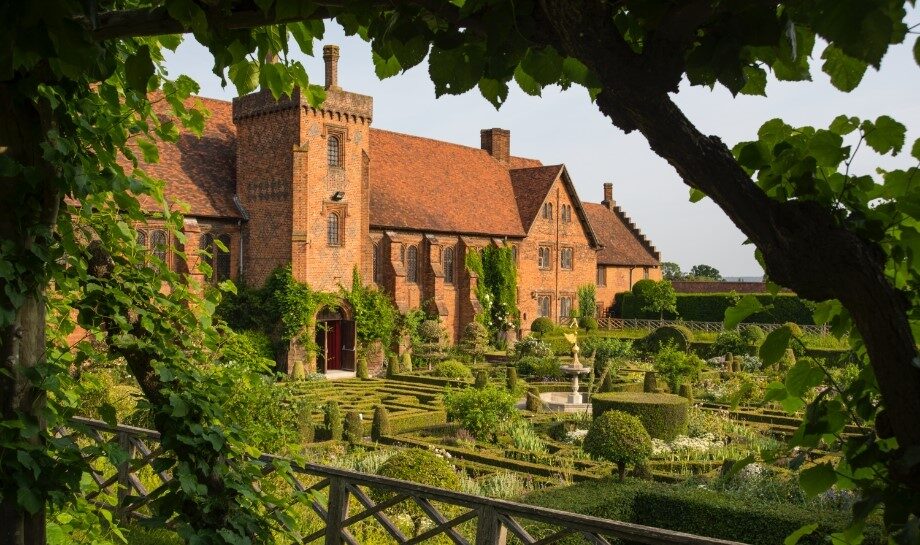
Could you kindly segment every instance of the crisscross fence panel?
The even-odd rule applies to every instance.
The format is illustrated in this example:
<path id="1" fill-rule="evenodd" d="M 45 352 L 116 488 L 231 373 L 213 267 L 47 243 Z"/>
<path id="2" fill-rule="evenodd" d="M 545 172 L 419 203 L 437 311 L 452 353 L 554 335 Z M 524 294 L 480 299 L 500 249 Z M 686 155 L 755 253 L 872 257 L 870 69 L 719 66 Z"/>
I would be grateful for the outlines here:
<path id="1" fill-rule="evenodd" d="M 265 464 L 260 487 L 274 486 L 273 495 L 281 493 L 278 483 L 288 483 L 291 496 L 299 494 L 303 505 L 302 520 L 285 520 L 281 523 L 296 535 L 298 544 L 359 545 L 372 534 L 378 544 L 383 538 L 402 545 L 425 543 L 456 545 L 552 544 L 571 537 L 580 537 L 584 542 L 596 545 L 615 543 L 640 543 L 652 545 L 744 545 L 739 543 L 634 524 L 609 520 L 507 501 L 487 498 L 390 478 L 310 463 L 298 464 L 287 458 L 266 454 L 259 458 Z M 173 478 L 168 472 L 158 472 L 151 466 L 160 453 L 157 432 L 128 426 L 113 426 L 94 420 L 76 417 L 72 428 L 57 430 L 60 436 L 96 446 L 97 456 L 90 460 L 91 476 L 99 490 L 87 494 L 88 499 L 126 519 L 149 517 L 150 503 Z M 276 467 L 292 468 L 294 478 L 272 479 Z M 100 493 L 119 498 L 117 502 L 99 501 Z M 274 510 L 266 509 L 266 517 L 273 516 Z"/>
<path id="2" fill-rule="evenodd" d="M 598 319 L 598 326 L 603 329 L 644 329 L 651 330 L 663 326 L 670 326 L 681 325 L 695 332 L 712 332 L 717 333 L 723 331 L 723 322 L 689 321 L 645 319 L 629 319 L 605 317 Z M 806 325 L 799 326 L 804 333 L 821 336 L 829 334 L 829 328 L 825 325 Z M 764 332 L 769 333 L 783 326 L 784 324 L 755 323 L 750 325 L 758 325 Z"/>

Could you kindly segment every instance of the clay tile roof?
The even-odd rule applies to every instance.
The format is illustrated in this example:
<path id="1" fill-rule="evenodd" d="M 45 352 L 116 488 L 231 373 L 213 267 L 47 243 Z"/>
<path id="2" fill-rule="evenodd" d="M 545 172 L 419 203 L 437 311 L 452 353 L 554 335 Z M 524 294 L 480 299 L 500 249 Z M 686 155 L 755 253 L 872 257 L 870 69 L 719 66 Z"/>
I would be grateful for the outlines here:
<path id="1" fill-rule="evenodd" d="M 537 159 L 517 157 L 513 156 L 509 157 L 509 162 L 508 169 L 516 169 L 531 168 L 536 167 L 543 166 L 541 161 Z"/>
<path id="2" fill-rule="evenodd" d="M 403 229 L 519 237 L 524 234 L 507 168 L 482 149 L 371 128 L 369 145 L 370 167 L 370 224 L 376 228 Z"/>
<path id="3" fill-rule="evenodd" d="M 562 170 L 562 165 L 549 165 L 511 170 L 510 174 L 521 222 L 527 232 L 535 220 L 550 189 Z"/>
<path id="4" fill-rule="evenodd" d="M 159 144 L 159 163 L 145 164 L 139 154 L 140 166 L 149 176 L 165 180 L 165 194 L 174 209 L 179 209 L 179 202 L 190 205 L 189 216 L 239 219 L 242 215 L 233 200 L 236 183 L 235 179 L 236 135 L 232 117 L 232 107 L 231 102 L 197 97 L 189 100 L 189 106 L 199 99 L 210 112 L 201 137 L 183 131 L 176 144 Z M 154 103 L 155 111 L 163 115 L 168 114 L 169 106 L 164 100 Z M 159 209 L 151 198 L 141 198 L 141 204 L 146 210 L 155 211 Z M 130 163 L 123 159 L 122 165 L 127 169 L 131 168 Z"/>
<path id="5" fill-rule="evenodd" d="M 598 203 L 584 203 L 584 208 L 602 247 L 598 252 L 597 257 L 598 264 L 622 266 L 660 266 L 660 255 L 655 248 L 628 217 L 616 206 L 611 210 Z"/>

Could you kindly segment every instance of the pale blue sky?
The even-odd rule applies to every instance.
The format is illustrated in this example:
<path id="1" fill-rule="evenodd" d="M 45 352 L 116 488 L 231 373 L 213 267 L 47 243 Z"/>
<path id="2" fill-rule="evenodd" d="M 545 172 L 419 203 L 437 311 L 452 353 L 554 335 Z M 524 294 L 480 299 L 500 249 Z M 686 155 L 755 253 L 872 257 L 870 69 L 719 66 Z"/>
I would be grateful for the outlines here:
<path id="1" fill-rule="evenodd" d="M 566 163 L 582 200 L 596 202 L 602 200 L 602 182 L 614 182 L 614 197 L 661 251 L 663 260 L 678 262 L 685 272 L 695 263 L 710 263 L 727 276 L 749 276 L 762 274 L 749 245 L 741 245 L 745 237 L 709 199 L 693 205 L 688 200 L 688 190 L 670 166 L 652 152 L 639 132 L 626 135 L 599 113 L 583 88 L 545 90 L 542 98 L 528 96 L 513 86 L 506 103 L 498 112 L 475 90 L 464 95 L 435 98 L 425 62 L 404 74 L 380 82 L 374 74 L 369 45 L 355 37 L 347 37 L 335 23 L 329 23 L 322 44 L 340 44 L 339 84 L 345 89 L 374 97 L 374 127 L 478 147 L 480 128 L 497 127 L 510 129 L 512 154 L 537 158 L 547 164 Z M 871 172 L 878 165 L 910 167 L 909 149 L 920 128 L 920 71 L 909 50 L 916 36 L 909 36 L 908 45 L 893 46 L 877 73 L 871 68 L 859 89 L 848 94 L 835 90 L 820 69 L 820 45 L 817 51 L 812 83 L 782 83 L 770 80 L 766 97 L 732 97 L 726 90 L 683 86 L 675 99 L 687 115 L 704 133 L 717 135 L 729 145 L 752 138 L 762 123 L 777 116 L 791 124 L 825 126 L 839 114 L 873 118 L 886 113 L 909 126 L 907 152 L 883 162 L 870 152 L 861 150 L 855 163 L 860 171 Z M 187 74 L 200 83 L 202 96 L 229 99 L 236 95 L 232 85 L 222 89 L 219 80 L 212 72 L 209 52 L 190 39 L 166 63 L 171 76 Z M 316 58 L 296 54 L 305 64 L 313 82 L 322 83 L 324 73 L 319 45 Z M 918 8 L 910 19 L 920 19 Z"/>

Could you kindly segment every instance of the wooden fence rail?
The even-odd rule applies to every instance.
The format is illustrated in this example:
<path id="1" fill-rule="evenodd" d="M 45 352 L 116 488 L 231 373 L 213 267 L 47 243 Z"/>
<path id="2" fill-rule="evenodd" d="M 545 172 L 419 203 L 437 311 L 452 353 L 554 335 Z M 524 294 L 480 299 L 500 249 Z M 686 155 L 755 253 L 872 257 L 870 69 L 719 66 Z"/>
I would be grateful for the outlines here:
<path id="1" fill-rule="evenodd" d="M 320 522 L 310 533 L 299 538 L 297 543 L 324 543 L 328 545 L 361 545 L 353 529 L 359 524 L 375 523 L 398 544 L 411 545 L 439 537 L 457 545 L 503 545 L 509 542 L 531 545 L 556 543 L 567 536 L 581 536 L 588 544 L 608 545 L 610 538 L 652 545 L 744 545 L 737 542 L 722 540 L 472 495 L 390 478 L 310 463 L 298 464 L 286 458 L 266 454 L 261 456 L 265 477 L 269 477 L 278 464 L 291 467 L 295 473 L 294 488 L 298 493 L 311 493 L 310 508 Z M 76 417 L 71 428 L 58 430 L 58 435 L 98 447 L 98 456 L 88 461 L 98 490 L 86 496 L 100 507 L 112 510 L 124 520 L 144 517 L 151 501 L 163 492 L 172 477 L 168 472 L 157 472 L 150 465 L 162 452 L 157 444 L 161 435 L 155 431 L 127 426 L 110 426 L 104 422 Z M 410 528 L 393 511 L 409 504 L 427 523 Z M 101 501 L 100 494 L 118 498 L 116 503 Z M 152 480 L 160 484 L 150 490 L 141 483 Z M 112 457 L 114 447 L 119 447 L 119 455 Z"/>
<path id="2" fill-rule="evenodd" d="M 723 331 L 723 322 L 689 321 L 646 319 L 628 319 L 604 317 L 597 320 L 599 327 L 603 329 L 654 329 L 658 327 L 669 325 L 681 325 L 695 332 L 713 332 L 717 333 Z M 830 329 L 825 325 L 799 325 L 803 332 L 809 334 L 823 336 L 828 334 Z M 785 324 L 777 324 L 758 323 L 749 325 L 755 325 L 761 328 L 765 333 L 769 333 L 783 326 Z"/>

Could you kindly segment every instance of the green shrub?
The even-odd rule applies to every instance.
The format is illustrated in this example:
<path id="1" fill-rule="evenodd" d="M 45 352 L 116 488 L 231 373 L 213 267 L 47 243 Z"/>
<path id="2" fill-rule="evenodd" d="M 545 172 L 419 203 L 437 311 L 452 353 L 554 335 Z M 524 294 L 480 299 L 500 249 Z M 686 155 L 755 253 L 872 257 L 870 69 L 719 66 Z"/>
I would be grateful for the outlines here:
<path id="1" fill-rule="evenodd" d="M 796 323 L 791 321 L 783 324 L 784 327 L 788 327 L 791 332 L 793 337 L 801 339 L 804 335 L 804 333 L 800 326 Z"/>
<path id="2" fill-rule="evenodd" d="M 699 357 L 694 354 L 684 352 L 676 348 L 672 344 L 667 344 L 655 355 L 654 366 L 656 373 L 666 381 L 672 392 L 676 392 L 680 382 L 692 382 L 697 380 L 705 364 Z"/>
<path id="3" fill-rule="evenodd" d="M 585 329 L 586 331 L 591 332 L 598 330 L 599 327 L 597 319 L 591 316 L 587 317 L 584 317 L 579 320 L 581 328 Z"/>
<path id="4" fill-rule="evenodd" d="M 517 360 L 516 365 L 519 374 L 528 377 L 547 379 L 561 378 L 562 374 L 560 366 L 557 360 L 551 357 L 547 358 L 543 358 L 534 356 L 526 356 Z"/>
<path id="5" fill-rule="evenodd" d="M 275 355 L 271 340 L 264 332 L 251 330 L 236 332 L 228 332 L 222 336 L 222 342 L 219 352 L 220 360 L 225 363 L 244 362 L 255 360 L 261 360 L 259 365 L 269 372 L 275 367 Z"/>
<path id="6" fill-rule="evenodd" d="M 387 370 L 386 374 L 387 378 L 391 378 L 400 373 L 399 357 L 394 353 L 388 354 L 388 361 Z"/>
<path id="7" fill-rule="evenodd" d="M 534 334 L 541 335 L 551 333 L 555 327 L 554 323 L 550 318 L 546 317 L 539 317 L 532 322 L 531 326 L 531 330 Z"/>
<path id="8" fill-rule="evenodd" d="M 847 515 L 838 511 L 807 509 L 793 504 L 769 502 L 747 497 L 742 502 L 735 496 L 697 487 L 677 486 L 643 480 L 628 479 L 622 483 L 612 480 L 586 482 L 572 486 L 548 489 L 533 493 L 525 499 L 527 503 L 594 516 L 727 540 L 738 541 L 755 545 L 775 545 L 783 543 L 788 535 L 806 524 L 818 522 L 820 527 L 812 534 L 805 536 L 798 542 L 803 545 L 817 545 L 827 543 L 831 533 L 841 531 L 849 524 Z M 876 532 L 871 532 L 864 545 L 876 545 L 883 542 Z M 576 543 L 577 539 L 565 543 Z"/>
<path id="9" fill-rule="evenodd" d="M 611 410 L 623 411 L 639 418 L 651 437 L 668 441 L 685 432 L 687 426 L 688 412 L 688 399 L 672 394 L 651 393 L 613 392 L 615 393 L 598 393 L 591 397 L 593 416 L 597 418 Z"/>
<path id="10" fill-rule="evenodd" d="M 800 298 L 792 294 L 753 294 L 766 309 L 753 314 L 745 319 L 745 323 L 777 323 L 792 322 L 802 324 L 813 324 L 814 303 Z M 677 294 L 676 301 L 677 314 L 685 321 L 699 321 L 720 322 L 724 320 L 725 310 L 733 306 L 737 301 L 737 294 L 729 293 L 683 293 Z M 627 292 L 616 296 L 622 318 L 659 318 L 658 312 L 641 311 L 641 302 L 633 293 Z"/>
<path id="11" fill-rule="evenodd" d="M 749 345 L 754 346 L 758 346 L 762 343 L 766 336 L 765 332 L 760 326 L 753 324 L 744 324 L 738 329 L 743 340 Z"/>
<path id="12" fill-rule="evenodd" d="M 298 429 L 301 440 L 304 444 L 315 442 L 315 426 L 313 420 L 308 417 L 301 417 L 298 421 Z"/>
<path id="13" fill-rule="evenodd" d="M 357 359 L 356 366 L 356 377 L 363 380 L 367 380 L 369 377 L 368 362 L 366 356 L 361 356 Z"/>
<path id="14" fill-rule="evenodd" d="M 536 413 L 543 412 L 544 406 L 539 390 L 535 387 L 529 387 L 526 396 L 526 410 Z"/>
<path id="15" fill-rule="evenodd" d="M 450 490 L 459 490 L 461 482 L 460 478 L 451 464 L 432 452 L 419 449 L 408 449 L 399 452 L 388 459 L 378 468 L 377 474 L 386 477 L 410 481 L 422 484 Z M 418 535 L 422 522 L 429 519 L 419 506 L 412 501 L 399 503 L 387 511 L 396 514 L 410 517 L 414 525 L 413 535 Z M 378 503 L 388 500 L 395 494 L 391 491 L 380 488 L 373 488 L 370 493 L 374 501 Z M 451 508 L 446 508 L 443 513 L 450 518 Z"/>
<path id="16" fill-rule="evenodd" d="M 492 386 L 488 386 L 482 389 L 470 388 L 459 390 L 449 390 L 444 397 L 444 404 L 449 420 L 458 422 L 465 429 L 479 439 L 490 439 L 494 440 L 501 425 L 515 419 L 519 416 L 515 407 L 516 400 L 513 394 L 504 389 Z"/>
<path id="17" fill-rule="evenodd" d="M 531 356 L 541 358 L 546 358 L 553 355 L 551 348 L 543 341 L 532 335 L 528 335 L 515 344 L 511 355 L 516 359 Z"/>
<path id="18" fill-rule="evenodd" d="M 518 387 L 518 377 L 517 368 L 512 366 L 506 367 L 506 389 L 510 392 L 515 392 Z"/>
<path id="19" fill-rule="evenodd" d="M 381 437 L 389 435 L 392 433 L 388 410 L 383 405 L 379 405 L 375 407 L 371 430 L 371 438 L 375 441 L 379 441 Z"/>
<path id="20" fill-rule="evenodd" d="M 475 376 L 474 387 L 477 389 L 483 389 L 488 386 L 489 378 L 488 372 L 484 369 L 480 369 L 476 371 Z"/>
<path id="21" fill-rule="evenodd" d="M 689 351 L 693 336 L 691 331 L 684 326 L 676 325 L 678 326 L 663 326 L 659 327 L 653 331 L 642 340 L 643 349 L 649 353 L 656 353 L 668 344 L 672 344 L 679 350 L 685 352 Z"/>
<path id="22" fill-rule="evenodd" d="M 658 391 L 657 376 L 654 371 L 646 371 L 644 375 L 643 384 L 643 392 L 650 393 L 654 393 Z"/>
<path id="23" fill-rule="evenodd" d="M 635 353 L 631 340 L 609 338 L 599 340 L 593 343 L 593 351 L 594 357 L 593 366 L 596 372 L 601 372 L 610 368 L 614 375 L 619 367 L 619 363 L 626 359 L 634 357 Z"/>
<path id="24" fill-rule="evenodd" d="M 750 343 L 744 340 L 740 332 L 732 330 L 726 330 L 719 333 L 710 348 L 709 353 L 709 357 L 722 356 L 728 353 L 737 354 L 744 354 L 749 352 Z"/>
<path id="25" fill-rule="evenodd" d="M 418 334 L 422 341 L 426 343 L 436 344 L 441 342 L 444 337 L 444 330 L 441 324 L 438 320 L 425 320 L 418 326 Z"/>
<path id="26" fill-rule="evenodd" d="M 413 369 L 413 365 L 412 354 L 408 351 L 404 351 L 401 357 L 401 361 L 399 369 L 399 373 L 410 373 Z"/>
<path id="27" fill-rule="evenodd" d="M 472 380 L 473 376 L 471 369 L 467 365 L 455 360 L 447 360 L 435 364 L 432 371 L 433 376 L 445 378 L 467 380 Z"/>
<path id="28" fill-rule="evenodd" d="M 688 400 L 688 402 L 693 403 L 694 399 L 693 394 L 693 389 L 691 384 L 686 383 L 682 383 L 679 387 L 678 394 L 682 397 Z"/>
<path id="29" fill-rule="evenodd" d="M 615 375 L 609 368 L 601 373 L 601 383 L 598 391 L 603 392 L 611 392 L 615 391 L 614 385 L 615 381 Z"/>
<path id="30" fill-rule="evenodd" d="M 473 321 L 465 326 L 461 344 L 461 348 L 463 352 L 471 358 L 474 362 L 481 361 L 489 345 L 489 333 L 487 328 L 479 322 Z"/>
<path id="31" fill-rule="evenodd" d="M 339 404 L 333 400 L 329 400 L 324 407 L 324 427 L 328 438 L 332 440 L 341 440 L 343 436 L 343 426 L 344 428 L 343 416 Z"/>
<path id="32" fill-rule="evenodd" d="M 346 415 L 345 420 L 344 439 L 348 442 L 352 444 L 360 443 L 364 435 L 363 421 L 359 412 L 355 411 L 349 411 Z"/>
<path id="33" fill-rule="evenodd" d="M 640 420 L 634 416 L 621 411 L 609 410 L 594 419 L 583 442 L 583 450 L 595 458 L 606 460 L 615 463 L 618 469 L 620 480 L 624 478 L 627 465 L 641 465 L 650 456 L 652 451 L 651 438 Z"/>

